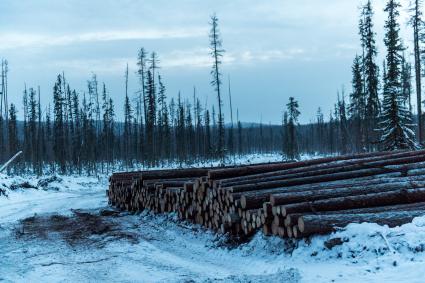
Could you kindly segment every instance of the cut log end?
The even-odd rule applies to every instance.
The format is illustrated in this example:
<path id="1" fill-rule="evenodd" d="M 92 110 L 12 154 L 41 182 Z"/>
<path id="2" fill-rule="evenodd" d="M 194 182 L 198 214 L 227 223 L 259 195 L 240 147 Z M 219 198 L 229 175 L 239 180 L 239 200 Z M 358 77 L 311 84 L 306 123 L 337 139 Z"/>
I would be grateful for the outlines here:
<path id="1" fill-rule="evenodd" d="M 246 200 L 246 196 L 244 195 L 242 195 L 240 201 L 240 202 L 242 209 L 246 209 L 246 204 L 247 204 Z"/>

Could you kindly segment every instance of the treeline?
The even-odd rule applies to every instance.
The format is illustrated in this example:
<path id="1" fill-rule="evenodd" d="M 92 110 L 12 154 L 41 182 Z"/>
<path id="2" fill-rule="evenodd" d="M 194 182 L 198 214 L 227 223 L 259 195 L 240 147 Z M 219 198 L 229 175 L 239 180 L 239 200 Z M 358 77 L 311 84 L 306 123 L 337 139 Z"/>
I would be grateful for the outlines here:
<path id="1" fill-rule="evenodd" d="M 202 107 L 199 99 L 194 92 L 193 101 L 180 97 L 167 99 L 164 84 L 158 74 L 158 91 L 153 89 L 153 77 L 148 69 L 146 79 L 146 98 L 134 103 L 130 102 L 130 97 L 126 95 L 124 109 L 124 121 L 117 121 L 115 113 L 115 105 L 104 83 L 100 84 L 95 74 L 88 82 L 87 94 L 80 94 L 71 88 L 63 74 L 58 75 L 53 90 L 53 106 L 43 107 L 40 102 L 40 89 L 26 88 L 23 93 L 23 121 L 18 121 L 16 105 L 10 104 L 8 120 L 1 120 L 0 153 L 2 162 L 18 151 L 23 149 L 23 158 L 15 165 L 15 170 L 34 172 L 42 175 L 44 169 L 65 173 L 105 172 L 119 164 L 121 168 L 129 168 L 135 166 L 144 166 L 148 167 L 165 165 L 171 163 L 190 164 L 196 162 L 206 162 L 221 159 L 218 149 L 219 129 L 217 115 L 213 107 L 211 111 Z M 225 127 L 225 153 L 228 158 L 249 153 L 276 152 L 282 147 L 279 143 L 280 127 L 259 125 L 243 126 L 239 120 L 233 128 L 230 124 Z M 151 98 L 154 90 L 156 94 L 156 98 Z"/>
<path id="2" fill-rule="evenodd" d="M 213 105 L 210 110 L 203 106 L 195 88 L 190 99 L 182 97 L 180 93 L 174 98 L 168 99 L 164 81 L 159 71 L 159 59 L 155 52 L 148 53 L 143 47 L 139 50 L 137 58 L 139 90 L 134 96 L 128 93 L 129 69 L 125 69 L 125 84 L 124 119 L 120 121 L 115 115 L 115 105 L 105 83 L 100 83 L 95 74 L 87 81 L 87 92 L 79 93 L 69 84 L 64 73 L 57 75 L 52 93 L 53 97 L 52 104 L 40 105 L 40 88 L 26 87 L 23 92 L 23 122 L 17 120 L 17 108 L 13 103 L 7 108 L 7 114 L 0 115 L 0 160 L 4 161 L 19 150 L 23 150 L 23 156 L 11 170 L 41 174 L 46 170 L 64 173 L 87 173 L 105 172 L 118 167 L 125 169 L 142 166 L 149 167 L 176 164 L 206 163 L 218 159 L 222 164 L 232 161 L 234 157 L 251 153 L 277 152 L 281 150 L 280 127 L 253 126 L 243 127 L 240 121 L 233 122 L 233 109 L 231 109 L 231 123 L 226 126 L 224 122 L 222 75 L 220 71 L 221 59 L 224 53 L 216 16 L 211 16 L 210 49 L 212 59 L 211 84 L 217 95 L 217 110 Z M 232 100 L 229 86 L 229 101 Z"/>

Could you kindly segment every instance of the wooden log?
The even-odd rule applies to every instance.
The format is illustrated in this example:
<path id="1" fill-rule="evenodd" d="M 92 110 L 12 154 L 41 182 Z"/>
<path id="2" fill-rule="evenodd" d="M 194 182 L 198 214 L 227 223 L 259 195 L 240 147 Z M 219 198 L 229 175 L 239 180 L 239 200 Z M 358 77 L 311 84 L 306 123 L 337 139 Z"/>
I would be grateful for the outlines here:
<path id="1" fill-rule="evenodd" d="M 316 215 L 339 214 L 357 214 L 374 213 L 378 213 L 396 211 L 425 210 L 425 202 L 418 202 L 420 203 L 415 203 L 395 205 L 383 206 L 353 209 L 334 211 L 327 211 L 312 213 L 296 213 L 290 214 L 286 216 L 284 222 L 284 226 L 292 226 L 297 224 L 299 218 L 305 215 L 312 215 L 310 214 Z"/>
<path id="2" fill-rule="evenodd" d="M 143 181 L 153 179 L 168 179 L 183 178 L 192 177 L 196 178 L 198 177 L 205 176 L 208 174 L 209 168 L 187 168 L 185 169 L 177 169 L 163 170 L 141 171 L 140 175 Z"/>
<path id="3" fill-rule="evenodd" d="M 112 174 L 109 179 L 111 181 L 127 180 L 131 180 L 136 177 L 140 177 L 140 174 L 143 172 L 141 171 L 136 171 L 132 172 L 117 172 Z"/>
<path id="4" fill-rule="evenodd" d="M 393 164 L 404 164 L 405 158 L 414 157 L 425 154 L 425 151 L 411 151 L 407 152 L 400 152 L 392 154 L 361 159 L 352 159 L 339 162 L 335 162 L 291 169 L 289 170 L 282 170 L 234 178 L 221 180 L 218 182 L 221 187 L 227 187 L 261 182 L 265 182 L 295 178 L 305 177 L 325 174 L 329 174 L 337 172 L 350 171 L 362 169 L 370 167 L 380 167 Z"/>
<path id="5" fill-rule="evenodd" d="M 292 186 L 325 182 L 350 179 L 363 177 L 380 175 L 385 174 L 397 172 L 404 176 L 406 175 L 406 170 L 405 166 L 401 165 L 397 165 L 392 168 L 388 168 L 384 167 L 363 169 L 354 171 L 344 172 L 340 172 L 333 174 L 315 176 L 278 181 L 274 181 L 261 183 L 256 183 L 250 184 L 231 187 L 228 190 L 233 193 L 238 192 L 245 192 L 257 190 Z M 409 158 L 412 160 L 410 161 L 417 160 L 425 161 L 425 155 L 412 158 Z"/>
<path id="6" fill-rule="evenodd" d="M 293 213 L 310 212 L 330 211 L 360 208 L 383 206 L 419 202 L 425 202 L 425 189 L 420 188 L 418 189 L 404 189 L 386 192 L 343 197 L 327 199 L 310 202 L 305 202 L 285 205 L 281 207 L 282 217 Z"/>
<path id="7" fill-rule="evenodd" d="M 162 185 L 162 188 L 177 187 L 184 187 L 185 183 L 187 183 L 187 181 L 185 180 L 183 181 L 172 181 L 158 182 L 154 183 L 157 184 Z"/>
<path id="8" fill-rule="evenodd" d="M 291 226 L 287 226 L 289 227 L 286 227 L 286 234 L 288 238 L 293 238 L 293 230 Z"/>
<path id="9" fill-rule="evenodd" d="M 271 228 L 272 229 L 270 224 L 266 224 L 264 225 L 263 226 L 263 234 L 266 236 L 271 236 L 272 234 Z"/>
<path id="10" fill-rule="evenodd" d="M 363 194 L 384 192 L 396 190 L 401 189 L 425 188 L 425 181 L 417 181 L 415 182 L 404 182 L 388 183 L 381 184 L 351 187 L 344 187 L 336 189 L 314 190 L 310 191 L 292 192 L 278 194 L 274 194 L 270 196 L 270 202 L 272 206 L 282 205 L 301 202 L 312 201 L 331 198 L 340 197 L 351 196 Z M 244 208 L 244 201 L 250 203 L 247 201 L 247 197 L 243 196 L 241 200 L 242 207 Z"/>
<path id="11" fill-rule="evenodd" d="M 262 208 L 263 206 L 264 215 L 266 218 L 270 218 L 273 217 L 272 206 L 270 202 L 264 202 Z"/>
<path id="12" fill-rule="evenodd" d="M 285 227 L 278 227 L 277 229 L 278 235 L 279 237 L 284 238 L 286 234 L 286 230 Z"/>
<path id="13" fill-rule="evenodd" d="M 390 227 L 394 227 L 411 222 L 416 217 L 425 215 L 425 210 L 414 210 L 410 211 L 396 211 L 377 213 L 353 214 L 339 214 L 317 215 L 307 215 L 303 216 L 298 219 L 298 228 L 304 237 L 305 236 L 315 234 L 326 234 L 335 231 L 335 229 L 344 227 L 351 223 L 362 223 L 366 222 L 371 223 L 376 223 L 380 225 L 387 225 Z"/>
<path id="14" fill-rule="evenodd" d="M 143 182 L 143 186 L 146 186 L 150 184 L 158 183 L 171 182 L 175 181 L 176 182 L 184 181 L 188 182 L 193 180 L 196 178 L 190 177 L 186 177 L 184 178 L 163 179 L 154 179 L 144 180 Z"/>
<path id="15" fill-rule="evenodd" d="M 296 162 L 286 163 L 284 162 L 259 165 L 254 165 L 234 168 L 232 169 L 220 169 L 210 170 L 208 173 L 208 178 L 212 180 L 223 179 L 231 177 L 245 176 L 251 174 L 256 174 L 274 171 L 279 170 L 283 170 L 302 167 L 313 165 L 344 160 L 353 159 L 357 158 L 358 159 L 375 156 L 393 154 L 393 152 L 376 152 L 374 153 L 366 153 L 354 155 L 349 155 L 333 157 L 329 157 Z"/>
<path id="16" fill-rule="evenodd" d="M 293 237 L 296 238 L 300 238 L 301 234 L 299 230 L 298 225 L 294 225 L 293 227 L 292 225 Z"/>
<path id="17" fill-rule="evenodd" d="M 244 202 L 245 209 L 247 206 L 256 207 L 261 203 L 268 201 L 271 195 L 274 194 L 309 191 L 316 190 L 347 188 L 359 186 L 364 186 L 378 184 L 398 182 L 418 181 L 425 180 L 425 176 L 417 176 L 413 177 L 385 178 L 360 178 L 345 180 L 340 180 L 315 184 L 310 184 L 297 186 L 281 187 L 269 189 L 251 191 L 235 193 L 229 193 L 228 197 L 231 201 L 242 198 L 243 195 L 245 199 Z M 249 200 L 255 203 L 252 205 L 248 204 Z"/>

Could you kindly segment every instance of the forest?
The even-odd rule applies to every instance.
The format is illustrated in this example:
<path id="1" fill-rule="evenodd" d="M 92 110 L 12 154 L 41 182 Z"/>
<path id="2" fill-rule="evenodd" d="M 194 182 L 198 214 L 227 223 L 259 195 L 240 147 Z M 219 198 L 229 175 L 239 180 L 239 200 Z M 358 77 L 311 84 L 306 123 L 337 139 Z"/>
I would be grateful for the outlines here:
<path id="1" fill-rule="evenodd" d="M 240 282 L 422 282 L 425 257 L 425 102 L 423 98 L 425 67 L 425 0 L 267 0 L 180 0 L 176 1 L 114 0 L 34 0 L 28 1 L 0 0 L 0 235 L 0 282 Z"/>
<path id="2" fill-rule="evenodd" d="M 413 50 L 408 50 L 400 34 L 400 26 L 405 24 L 400 18 L 401 3 L 395 0 L 388 0 L 385 9 L 386 14 L 384 42 L 386 48 L 384 63 L 378 63 L 377 35 L 374 28 L 374 9 L 370 0 L 360 8 L 358 29 L 360 54 L 353 54 L 352 75 L 352 84 L 349 90 L 341 89 L 337 95 L 337 100 L 331 112 L 326 114 L 319 108 L 316 113 L 309 113 L 311 123 L 300 125 L 299 120 L 300 113 L 296 93 L 288 98 L 288 103 L 282 106 L 282 124 L 277 125 L 239 121 L 238 106 L 232 104 L 230 79 L 224 78 L 221 69 L 225 52 L 218 17 L 214 15 L 210 17 L 209 47 L 211 62 L 210 84 L 216 95 L 216 107 L 205 107 L 194 87 L 192 99 L 183 99 L 180 93 L 175 97 L 167 93 L 166 82 L 160 71 L 160 55 L 143 47 L 135 51 L 138 68 L 137 75 L 140 90 L 134 94 L 128 92 L 129 67 L 124 68 L 125 105 L 115 105 L 113 97 L 118 94 L 109 93 L 107 82 L 100 82 L 95 73 L 88 79 L 86 92 L 76 92 L 68 82 L 65 72 L 58 73 L 51 93 L 52 101 L 47 105 L 40 105 L 40 87 L 26 85 L 22 95 L 22 107 L 8 102 L 8 61 L 3 59 L 1 65 L 0 128 L 0 164 L 22 149 L 23 153 L 16 163 L 8 168 L 9 173 L 18 172 L 34 173 L 40 175 L 46 172 L 73 173 L 86 173 L 109 172 L 118 168 L 122 169 L 159 166 L 177 164 L 181 166 L 218 161 L 223 165 L 233 163 L 237 157 L 253 153 L 282 153 L 282 160 L 297 160 L 301 153 L 329 155 L 403 149 L 416 149 L 422 147 L 424 136 L 424 124 L 421 92 L 425 58 L 425 27 L 420 0 L 413 1 L 409 7 L 409 32 L 414 36 Z M 123 109 L 124 117 L 116 117 L 116 106 Z M 226 107 L 231 113 L 226 124 L 223 112 Z"/>

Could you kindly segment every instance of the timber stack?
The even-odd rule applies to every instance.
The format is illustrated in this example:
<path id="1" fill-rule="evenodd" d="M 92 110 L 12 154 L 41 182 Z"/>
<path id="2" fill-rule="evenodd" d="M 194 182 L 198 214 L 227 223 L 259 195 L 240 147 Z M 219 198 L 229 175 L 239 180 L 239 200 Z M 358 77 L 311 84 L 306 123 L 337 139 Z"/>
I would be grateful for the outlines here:
<path id="1" fill-rule="evenodd" d="M 219 168 L 193 168 L 115 173 L 110 178 L 110 185 L 107 193 L 110 204 L 123 210 L 138 212 L 146 210 L 156 213 L 176 213 L 180 219 L 190 221 L 221 233 L 227 233 L 236 237 L 249 237 L 261 229 L 265 235 L 275 235 L 285 238 L 299 238 L 317 234 L 329 233 L 352 223 L 371 222 L 394 227 L 411 221 L 414 217 L 425 215 L 425 150 L 412 151 L 381 152 L 321 158 L 296 162 L 282 162 Z"/>

